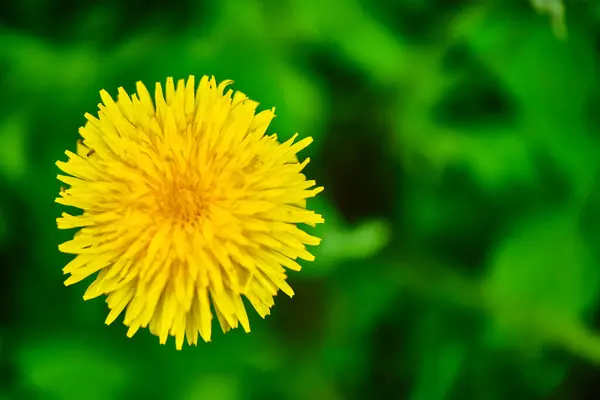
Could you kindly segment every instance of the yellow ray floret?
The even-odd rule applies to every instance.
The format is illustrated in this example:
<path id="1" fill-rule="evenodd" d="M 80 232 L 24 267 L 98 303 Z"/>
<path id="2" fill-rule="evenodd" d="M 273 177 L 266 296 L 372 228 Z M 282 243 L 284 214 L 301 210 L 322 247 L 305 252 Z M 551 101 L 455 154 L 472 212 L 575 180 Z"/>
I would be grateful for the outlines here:
<path id="1" fill-rule="evenodd" d="M 181 349 L 186 337 L 189 344 L 197 344 L 198 335 L 210 342 L 213 309 L 224 332 L 241 324 L 245 331 L 251 330 L 241 296 L 246 297 L 259 314 L 265 318 L 274 303 L 273 298 L 280 289 L 291 297 L 294 293 L 286 281 L 286 269 L 299 270 L 297 259 L 312 261 L 314 257 L 306 250 L 306 245 L 318 245 L 320 240 L 299 229 L 298 224 L 314 225 L 325 221 L 320 215 L 306 209 L 306 200 L 323 190 L 301 172 L 309 160 L 300 163 L 296 154 L 311 143 L 311 137 L 296 142 L 296 136 L 283 143 L 265 133 L 274 115 L 274 109 L 255 113 L 258 104 L 239 92 L 225 91 L 231 80 L 217 84 L 214 78 L 203 77 L 196 89 L 192 75 L 187 82 L 168 79 L 164 91 L 160 83 L 156 84 L 154 101 L 143 83 L 137 83 L 137 93 L 130 96 L 120 87 L 116 101 L 105 91 L 101 91 L 98 118 L 86 113 L 87 124 L 81 128 L 76 153 L 66 152 L 68 161 L 55 163 L 67 175 L 57 175 L 69 188 L 62 189 L 56 202 L 81 209 L 81 215 L 64 214 L 56 220 L 60 229 L 79 228 L 73 239 L 59 246 L 60 251 L 77 255 L 62 271 L 70 275 L 64 284 L 71 285 L 97 273 L 95 280 L 83 295 L 85 300 L 105 295 L 110 311 L 105 323 L 110 324 L 122 313 L 131 338 L 139 328 L 148 328 L 164 344 L 169 336 L 175 336 L 176 349 Z"/>

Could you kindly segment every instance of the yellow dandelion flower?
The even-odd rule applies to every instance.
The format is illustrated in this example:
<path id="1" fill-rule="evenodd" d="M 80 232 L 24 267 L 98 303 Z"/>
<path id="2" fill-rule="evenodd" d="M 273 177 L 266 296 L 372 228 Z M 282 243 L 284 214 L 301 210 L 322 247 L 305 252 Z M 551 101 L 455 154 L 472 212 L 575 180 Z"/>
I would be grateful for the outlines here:
<path id="1" fill-rule="evenodd" d="M 62 270 L 69 276 L 64 285 L 74 284 L 93 274 L 98 273 L 84 295 L 85 301 L 105 294 L 110 311 L 105 324 L 110 324 L 123 312 L 129 338 L 146 326 L 165 345 L 168 336 L 175 336 L 176 349 L 181 349 L 185 338 L 189 344 L 197 344 L 198 335 L 210 342 L 213 309 L 224 332 L 241 325 L 247 333 L 251 329 L 241 296 L 245 296 L 263 319 L 269 313 L 279 288 L 290 297 L 294 293 L 286 281 L 286 269 L 301 270 L 295 259 L 314 260 L 305 245 L 319 245 L 320 239 L 303 232 L 297 224 L 313 225 L 324 222 L 322 216 L 306 209 L 306 200 L 323 190 L 301 172 L 310 159 L 299 162 L 296 154 L 311 143 L 311 137 L 293 143 L 297 135 L 283 143 L 265 133 L 274 115 L 274 109 L 255 114 L 258 104 L 239 92 L 225 91 L 231 80 L 217 84 L 214 78 L 203 77 L 196 91 L 194 77 L 190 76 L 188 81 L 168 79 L 164 90 L 157 82 L 154 100 L 141 82 L 137 83 L 137 94 L 130 96 L 119 87 L 117 102 L 103 89 L 97 118 L 86 113 L 87 124 L 79 130 L 83 140 L 78 142 L 77 154 L 67 151 L 68 161 L 55 163 L 66 175 L 58 175 L 58 179 L 66 184 L 56 202 L 81 209 L 81 215 L 64 214 L 56 220 L 60 229 L 80 228 L 71 240 L 60 245 L 58 250 L 77 256 Z"/>

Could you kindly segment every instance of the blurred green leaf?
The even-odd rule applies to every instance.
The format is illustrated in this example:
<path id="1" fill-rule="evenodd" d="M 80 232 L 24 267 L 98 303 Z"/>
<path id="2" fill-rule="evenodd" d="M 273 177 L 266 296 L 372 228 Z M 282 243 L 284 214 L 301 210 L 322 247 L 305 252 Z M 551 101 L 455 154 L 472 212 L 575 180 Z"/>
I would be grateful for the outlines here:
<path id="1" fill-rule="evenodd" d="M 577 319 L 592 307 L 597 299 L 600 275 L 584 243 L 575 220 L 564 213 L 542 214 L 520 220 L 505 239 L 501 241 L 492 258 L 489 273 L 485 282 L 485 291 L 495 303 L 508 306 L 515 302 L 527 305 L 528 309 L 534 310 L 539 308 L 559 316 Z M 520 314 L 525 310 L 512 310 Z"/>
<path id="2" fill-rule="evenodd" d="M 465 344 L 448 333 L 454 329 L 448 326 L 444 326 L 444 320 L 435 315 L 430 315 L 423 318 L 417 338 L 418 344 L 421 350 L 415 385 L 409 398 L 413 400 L 443 400 L 447 399 L 456 379 L 459 377 L 465 357 Z"/>
<path id="3" fill-rule="evenodd" d="M 0 61 L 10 66 L 3 76 L 6 80 L 6 89 L 20 94 L 16 101 L 23 101 L 24 96 L 28 99 L 26 103 L 30 107 L 34 105 L 40 107 L 44 105 L 53 106 L 58 96 L 63 109 L 73 110 L 83 94 L 97 90 L 94 86 L 98 76 L 106 72 L 101 69 L 105 62 L 106 56 L 95 51 L 86 46 L 69 45 L 60 47 L 40 39 L 24 35 L 12 35 L 0 33 Z"/>
<path id="4" fill-rule="evenodd" d="M 384 220 L 368 220 L 353 226 L 348 225 L 328 201 L 322 198 L 317 198 L 310 201 L 317 211 L 324 216 L 326 223 L 318 226 L 314 229 L 306 230 L 322 239 L 322 243 L 311 252 L 315 255 L 317 265 L 306 267 L 303 273 L 306 277 L 327 275 L 343 262 L 353 260 L 365 260 L 378 254 L 389 242 L 391 238 L 391 226 Z"/>
<path id="5" fill-rule="evenodd" d="M 389 241 L 391 232 L 388 224 L 381 220 L 373 220 L 361 223 L 354 227 L 350 228 L 342 228 L 328 232 L 326 236 L 326 241 L 321 249 L 322 255 L 325 259 L 364 259 L 376 255 Z"/>
<path id="6" fill-rule="evenodd" d="M 292 10 L 289 21 L 296 26 L 302 32 L 315 41 L 333 43 L 335 50 L 341 54 L 348 62 L 357 66 L 379 83 L 388 85 L 393 82 L 397 82 L 405 63 L 405 47 L 400 37 L 394 36 L 391 31 L 371 17 L 368 10 L 361 2 L 354 0 L 337 0 L 324 3 L 317 0 L 296 0 L 291 2 Z M 335 15 L 336 19 L 331 19 L 329 15 Z"/>
<path id="7" fill-rule="evenodd" d="M 561 362 L 553 360 L 543 356 L 531 358 L 525 357 L 524 364 L 520 366 L 521 372 L 526 381 L 530 384 L 533 390 L 542 395 L 547 395 L 563 381 L 567 374 L 571 363 L 565 361 Z"/>
<path id="8" fill-rule="evenodd" d="M 565 7 L 562 0 L 529 0 L 532 5 L 539 13 L 548 15 L 550 19 L 551 24 L 554 34 L 559 38 L 564 39 L 567 35 L 567 30 L 565 22 Z"/>
<path id="9" fill-rule="evenodd" d="M 30 138 L 29 132 L 27 131 L 26 122 L 24 115 L 15 115 L 0 121 L 0 174 L 11 181 L 19 181 L 26 173 L 28 166 L 27 157 L 28 145 Z"/>
<path id="10" fill-rule="evenodd" d="M 596 307 L 599 285 L 599 272 L 588 250 L 585 246 L 576 221 L 565 213 L 542 213 L 524 219 L 514 227 L 514 231 L 501 241 L 490 263 L 490 268 L 482 289 L 489 304 L 492 320 L 487 332 L 488 344 L 493 347 L 509 344 L 515 345 L 527 354 L 536 354 L 544 344 L 559 345 L 595 362 L 600 362 L 600 340 L 582 325 L 582 318 Z M 564 368 L 547 363 L 542 368 Z M 556 385 L 558 380 L 549 380 L 547 385 Z"/>
<path id="11" fill-rule="evenodd" d="M 573 27 L 569 44 L 558 42 L 543 24 L 538 23 L 534 15 L 517 15 L 508 8 L 498 6 L 489 10 L 486 16 L 464 37 L 475 53 L 488 68 L 493 71 L 513 98 L 519 108 L 518 131 L 532 149 L 539 148 L 547 152 L 560 168 L 571 180 L 577 197 L 584 196 L 590 189 L 598 159 L 596 150 L 600 145 L 598 138 L 590 134 L 588 111 L 584 106 L 588 101 L 592 88 L 597 86 L 598 79 L 593 40 L 581 27 Z"/>
<path id="12" fill-rule="evenodd" d="M 55 398 L 63 400 L 79 400 L 83 399 L 100 400 L 119 397 L 131 382 L 132 372 L 122 358 L 117 355 L 74 337 L 68 340 L 64 338 L 35 341 L 30 341 L 27 346 L 19 348 L 17 354 L 20 373 L 25 383 L 36 390 L 42 397 Z"/>
<path id="13" fill-rule="evenodd" d="M 428 150 L 434 163 L 441 165 L 453 165 L 466 166 L 482 189 L 496 193 L 515 183 L 522 184 L 532 184 L 536 176 L 530 153 L 521 135 L 509 129 L 501 129 L 480 128 L 476 136 L 467 131 L 463 133 L 454 132 L 450 135 L 445 131 L 441 131 L 439 136 L 428 145 Z"/>
<path id="14" fill-rule="evenodd" d="M 181 399 L 182 400 L 195 400 L 200 399 L 223 400 L 233 400 L 241 398 L 241 389 L 238 383 L 238 379 L 233 375 L 220 375 L 208 374 L 192 379 L 191 385 L 187 390 Z"/>
<path id="15" fill-rule="evenodd" d="M 1 203 L 0 204 L 0 248 L 3 246 L 7 236 L 8 228 L 7 224 L 8 224 L 6 217 L 6 211 L 3 206 L 5 205 Z"/>

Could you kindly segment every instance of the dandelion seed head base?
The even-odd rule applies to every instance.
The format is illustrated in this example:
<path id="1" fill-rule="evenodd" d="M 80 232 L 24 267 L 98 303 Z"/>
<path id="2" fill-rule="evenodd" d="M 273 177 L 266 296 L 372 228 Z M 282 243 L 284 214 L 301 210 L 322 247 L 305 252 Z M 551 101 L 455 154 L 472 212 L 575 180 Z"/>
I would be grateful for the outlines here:
<path id="1" fill-rule="evenodd" d="M 79 228 L 73 239 L 60 245 L 59 250 L 76 256 L 63 270 L 69 277 L 64 284 L 74 284 L 92 275 L 97 276 L 84 295 L 85 300 L 104 295 L 110 311 L 105 323 L 110 324 L 123 312 L 128 337 L 147 327 L 164 344 L 169 336 L 175 336 L 176 349 L 181 349 L 186 337 L 189 344 L 197 344 L 198 335 L 210 342 L 213 310 L 224 332 L 239 325 L 250 331 L 242 295 L 263 318 L 268 314 L 279 289 L 291 296 L 293 292 L 287 281 L 286 269 L 300 270 L 297 259 L 314 260 L 305 245 L 318 245 L 321 240 L 304 232 L 297 224 L 313 226 L 324 221 L 320 215 L 306 209 L 306 200 L 323 190 L 301 172 L 309 160 L 299 161 L 296 154 L 311 143 L 310 137 L 295 142 L 296 137 L 283 143 L 264 133 L 275 114 L 273 109 L 255 113 L 258 104 L 239 92 L 224 91 L 231 81 L 217 84 L 214 78 L 202 77 L 197 89 L 192 75 L 186 82 L 168 79 L 164 91 L 160 83 L 156 85 L 154 101 L 143 84 L 137 83 L 137 93 L 130 96 L 120 87 L 116 102 L 103 90 L 97 118 L 86 113 L 87 124 L 79 130 L 83 140 L 77 143 L 77 153 L 66 152 L 68 160 L 56 164 L 66 174 L 57 176 L 68 188 L 60 191 L 57 203 L 82 209 L 82 215 L 63 214 L 57 221 L 59 229 Z"/>

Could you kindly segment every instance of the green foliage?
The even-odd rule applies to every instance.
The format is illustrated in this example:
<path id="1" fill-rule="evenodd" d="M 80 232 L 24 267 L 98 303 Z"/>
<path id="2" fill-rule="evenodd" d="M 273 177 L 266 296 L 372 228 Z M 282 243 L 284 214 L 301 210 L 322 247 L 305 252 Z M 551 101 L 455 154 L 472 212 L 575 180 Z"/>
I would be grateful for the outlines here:
<path id="1" fill-rule="evenodd" d="M 552 28 L 556 36 L 562 39 L 566 37 L 567 33 L 565 22 L 565 6 L 561 0 L 531 0 L 532 5 L 539 13 L 546 14 L 549 16 Z"/>
<path id="2" fill-rule="evenodd" d="M 104 399 L 122 395 L 125 391 L 133 371 L 116 355 L 91 346 L 80 339 L 65 341 L 63 337 L 35 342 L 27 346 L 22 347 L 18 353 L 19 367 L 24 384 L 35 388 L 49 398 L 70 399 Z M 65 377 L 69 377 L 69 385 L 65 381 Z"/>
<path id="3" fill-rule="evenodd" d="M 441 400 L 445 399 L 454 386 L 456 381 L 459 376 L 466 357 L 466 343 L 460 338 L 450 337 L 447 327 L 448 322 L 438 315 L 431 314 L 425 316 L 420 323 L 418 335 L 419 346 L 424 349 L 419 361 L 417 379 L 415 386 L 411 395 L 411 399 L 418 400 Z"/>
<path id="4" fill-rule="evenodd" d="M 488 276 L 485 283 L 485 292 L 492 298 L 492 302 L 504 307 L 521 304 L 530 309 L 546 310 L 558 318 L 566 317 L 577 320 L 594 306 L 600 281 L 596 266 L 583 243 L 577 225 L 569 215 L 544 213 L 543 217 L 538 216 L 528 217 L 514 227 L 514 234 L 501 241 L 491 262 Z M 508 312 L 523 313 L 517 309 Z"/>

